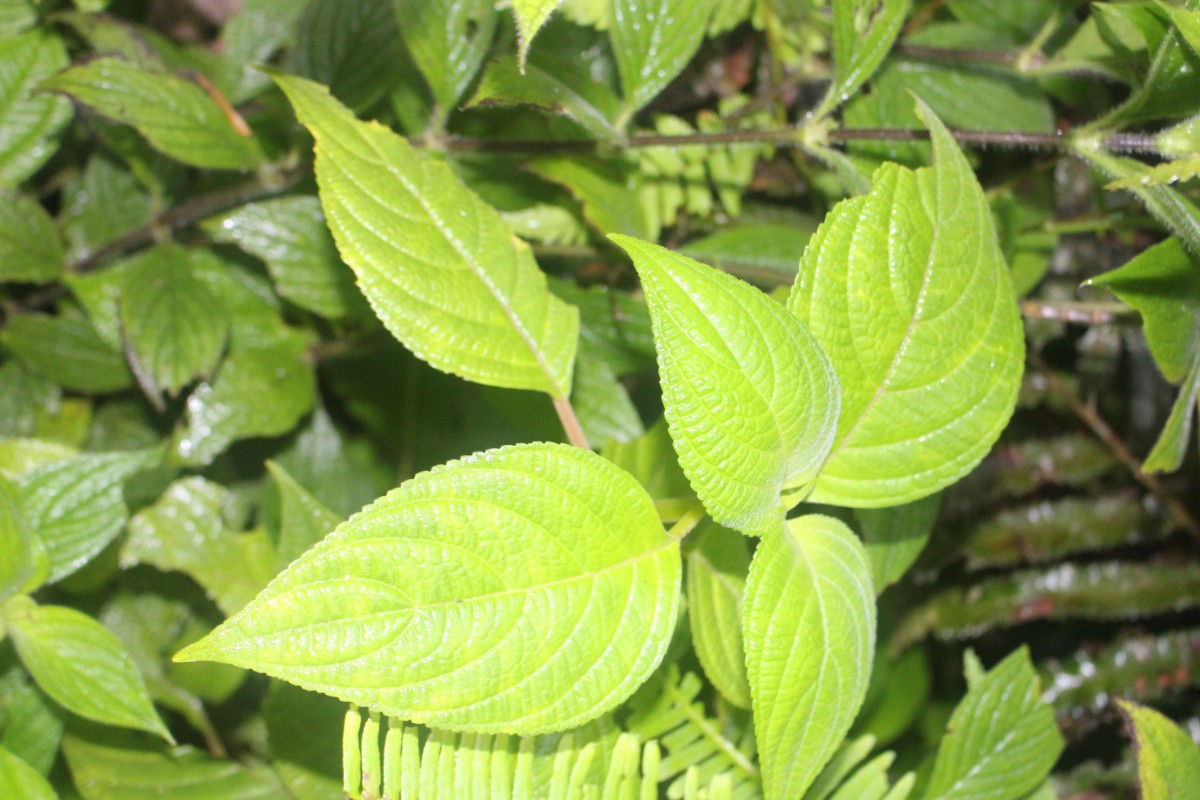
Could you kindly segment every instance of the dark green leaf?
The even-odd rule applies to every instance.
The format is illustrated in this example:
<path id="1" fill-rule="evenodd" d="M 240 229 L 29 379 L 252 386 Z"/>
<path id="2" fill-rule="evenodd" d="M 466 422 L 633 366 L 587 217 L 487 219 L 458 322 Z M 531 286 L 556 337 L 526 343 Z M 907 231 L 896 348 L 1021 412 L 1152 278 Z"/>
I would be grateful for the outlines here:
<path id="1" fill-rule="evenodd" d="M 612 24 L 610 34 L 620 73 L 624 94 L 623 119 L 627 120 L 659 94 L 686 66 L 702 43 L 714 3 L 710 0 L 614 0 Z"/>
<path id="2" fill-rule="evenodd" d="M 279 492 L 281 508 L 280 530 L 277 551 L 277 567 L 282 568 L 296 559 L 337 527 L 342 518 L 330 510 L 314 497 L 278 464 L 268 461 L 267 466 Z"/>
<path id="3" fill-rule="evenodd" d="M 489 0 L 393 0 L 402 36 L 413 59 L 424 76 L 444 114 L 457 106 L 486 58 L 496 26 L 497 16 L 494 3 Z"/>
<path id="4" fill-rule="evenodd" d="M 585 347 L 580 349 L 576 359 L 571 398 L 573 406 L 587 439 L 593 446 L 602 447 L 610 441 L 624 442 L 634 439 L 644 432 L 642 421 L 624 385 L 620 382 L 607 362 Z"/>
<path id="5" fill-rule="evenodd" d="M 0 281 L 47 283 L 56 279 L 63 271 L 65 259 L 64 249 L 51 217 L 36 200 L 0 186 Z"/>
<path id="6" fill-rule="evenodd" d="M 7 666 L 0 679 L 0 745 L 32 767 L 43 776 L 49 774 L 58 754 L 65 724 L 66 712 L 37 687 L 17 658 L 14 650 L 6 646 L 2 660 Z"/>
<path id="7" fill-rule="evenodd" d="M 332 94 L 351 109 L 360 112 L 368 109 L 388 93 L 400 76 L 398 70 L 403 63 L 397 19 L 390 0 L 358 0 L 348 3 L 337 0 L 309 0 L 298 22 L 295 38 L 283 65 L 286 70 L 328 86 Z"/>
<path id="8" fill-rule="evenodd" d="M 68 64 L 68 56 L 60 39 L 45 29 L 38 29 L 12 38 L 0 39 L 0 107 L 5 111 L 0 117 L 0 185 L 16 185 L 35 173 L 57 150 L 56 138 L 70 119 L 72 111 L 70 102 L 64 98 L 32 93 L 41 82 Z"/>
<path id="9" fill-rule="evenodd" d="M 230 101 L 239 103 L 257 94 L 270 85 L 270 80 L 261 70 L 255 69 L 255 65 L 268 63 L 272 55 L 293 37 L 296 22 L 308 6 L 309 0 L 242 0 L 238 11 L 222 28 L 220 42 L 222 51 L 231 71 L 236 74 L 232 81 L 236 85 Z"/>
<path id="10" fill-rule="evenodd" d="M 333 698 L 304 690 L 281 681 L 272 681 L 262 711 L 272 755 L 272 766 L 288 789 L 297 800 L 344 800 L 345 795 L 342 789 L 341 734 L 346 712 L 345 704 Z"/>
<path id="11" fill-rule="evenodd" d="M 862 527 L 864 542 L 871 562 L 876 591 L 879 595 L 890 585 L 900 579 L 918 558 L 930 536 L 940 505 L 940 493 L 907 504 L 879 509 L 859 509 L 855 512 Z"/>
<path id="12" fill-rule="evenodd" d="M 794 281 L 799 262 L 815 228 L 778 224 L 756 224 L 731 227 L 706 237 L 689 242 L 679 249 L 682 253 L 753 283 L 769 288 L 790 284 Z"/>
<path id="13" fill-rule="evenodd" d="M 750 688 L 747 681 L 741 624 L 743 598 L 750 557 L 745 538 L 713 522 L 690 535 L 696 540 L 687 558 L 687 594 L 689 619 L 696 653 L 708 678 L 727 700 L 742 708 L 751 708 Z"/>
<path id="14" fill-rule="evenodd" d="M 598 140 L 618 143 L 623 135 L 614 125 L 613 119 L 619 111 L 619 100 L 600 84 L 594 84 L 587 75 L 563 75 L 546 71 L 534 64 L 527 65 L 522 75 L 516 66 L 505 58 L 490 64 L 485 71 L 479 85 L 467 106 L 476 107 L 526 105 L 563 115 L 572 120 Z"/>
<path id="15" fill-rule="evenodd" d="M 819 116 L 850 98 L 875 72 L 888 54 L 901 29 L 912 0 L 872 0 L 866 3 L 849 0 L 835 0 L 832 4 L 835 64 L 834 76 L 827 97 L 817 114 Z"/>
<path id="16" fill-rule="evenodd" d="M 3 344 L 32 371 L 41 374 L 65 388 L 90 393 L 107 393 L 127 388 L 133 384 L 133 377 L 122 355 L 104 341 L 90 322 L 79 317 L 53 316 L 36 313 L 18 315 L 11 318 L 2 335 Z"/>

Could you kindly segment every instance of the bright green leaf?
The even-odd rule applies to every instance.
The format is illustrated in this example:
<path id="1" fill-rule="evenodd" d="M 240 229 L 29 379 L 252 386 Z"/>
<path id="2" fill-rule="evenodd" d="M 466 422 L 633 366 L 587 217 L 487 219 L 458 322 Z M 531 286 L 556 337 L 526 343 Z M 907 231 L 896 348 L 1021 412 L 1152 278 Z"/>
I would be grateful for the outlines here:
<path id="1" fill-rule="evenodd" d="M 581 203 L 585 217 L 600 234 L 618 233 L 641 238 L 648 238 L 648 227 L 632 183 L 611 165 L 597 159 L 576 157 L 548 156 L 532 160 L 527 166 L 532 172 L 551 182 L 561 185 Z"/>
<path id="2" fill-rule="evenodd" d="M 177 441 L 177 453 L 190 464 L 208 464 L 229 445 L 244 438 L 282 435 L 292 430 L 300 419 L 312 409 L 317 394 L 312 366 L 306 357 L 306 338 L 291 332 L 274 337 L 275 341 L 242 346 L 235 336 L 215 378 L 199 385 L 188 399 L 188 428 Z"/>
<path id="3" fill-rule="evenodd" d="M 687 506 L 694 502 L 691 488 L 678 463 L 672 444 L 665 418 L 660 418 L 646 433 L 629 442 L 610 442 L 602 451 L 603 456 L 634 476 L 654 499 L 682 499 Z"/>
<path id="4" fill-rule="evenodd" d="M 204 227 L 216 241 L 231 243 L 264 261 L 280 296 L 303 308 L 331 319 L 337 319 L 366 308 L 362 296 L 354 284 L 354 274 L 342 262 L 325 222 L 319 200 L 314 196 L 299 195 L 270 199 L 245 205 L 225 215 L 207 221 Z"/>
<path id="5" fill-rule="evenodd" d="M 36 25 L 38 16 L 34 0 L 3 0 L 0 4 L 0 39 L 5 39 L 17 36 Z"/>
<path id="6" fill-rule="evenodd" d="M 1166 12 L 1182 37 L 1196 53 L 1200 55 L 1200 10 L 1188 9 L 1175 6 L 1161 0 L 1157 0 L 1159 7 Z"/>
<path id="7" fill-rule="evenodd" d="M 296 559 L 338 526 L 342 518 L 330 510 L 314 497 L 277 463 L 268 460 L 267 466 L 279 492 L 281 509 L 280 531 L 277 552 L 277 567 L 282 568 Z"/>
<path id="8" fill-rule="evenodd" d="M 196 476 L 182 479 L 172 484 L 157 503 L 141 511 L 129 521 L 129 536 L 122 549 L 121 560 L 125 566 L 141 563 L 150 564 L 164 571 L 181 571 L 193 577 L 226 615 L 236 613 L 250 601 L 274 574 L 275 553 L 264 531 L 238 533 L 228 529 L 223 518 L 223 505 L 229 502 L 228 489 Z"/>
<path id="9" fill-rule="evenodd" d="M 1063 739 L 1057 728 L 1053 710 L 1042 700 L 1038 679 L 1025 648 L 1020 648 L 986 674 L 968 651 L 967 660 L 968 693 L 955 709 L 941 743 L 924 800 L 1018 800 L 1038 787 L 1054 765 L 1063 747 Z"/>
<path id="10" fill-rule="evenodd" d="M 1200 750 L 1187 732 L 1160 713 L 1148 707 L 1118 698 L 1117 703 L 1125 719 L 1134 742 L 1142 800 L 1197 800 L 1200 796 Z"/>
<path id="11" fill-rule="evenodd" d="M 129 356 L 136 373 L 146 376 L 151 387 L 174 395 L 198 376 L 211 375 L 224 348 L 230 321 L 228 312 L 208 288 L 193 275 L 188 251 L 174 244 L 164 243 L 129 260 L 120 301 L 120 318 Z"/>
<path id="12" fill-rule="evenodd" d="M 175 658 L 179 660 L 217 660 L 253 669 L 391 715 L 449 729 L 529 734 L 559 730 L 590 720 L 621 702 L 652 672 L 664 654 L 674 626 L 681 570 L 678 543 L 665 534 L 650 499 L 632 477 L 592 453 L 564 445 L 536 444 L 502 448 L 455 461 L 419 475 L 349 519 L 273 581 L 247 608 Z"/>
<path id="13" fill-rule="evenodd" d="M 623 137 L 612 121 L 618 111 L 618 101 L 600 85 L 578 85 L 570 79 L 587 80 L 586 76 L 561 75 L 547 71 L 534 64 L 526 65 L 522 74 L 510 61 L 500 59 L 487 67 L 473 96 L 467 105 L 473 107 L 525 105 L 564 115 L 599 140 L 617 143 Z"/>
<path id="14" fill-rule="evenodd" d="M 154 710 L 141 677 L 129 656 L 115 636 L 89 616 L 73 609 L 59 606 L 39 606 L 27 597 L 19 596 L 7 601 L 0 610 L 5 626 L 22 662 L 44 692 L 73 713 L 106 724 L 145 730 L 170 740 L 170 735 Z"/>
<path id="15" fill-rule="evenodd" d="M 918 558 L 928 540 L 938 513 L 941 495 L 932 495 L 903 505 L 874 509 L 858 509 L 856 514 L 862 526 L 864 542 L 871 562 L 877 594 L 881 592 L 901 578 Z"/>
<path id="16" fill-rule="evenodd" d="M 495 3 L 490 0 L 393 0 L 401 32 L 410 54 L 428 83 L 444 114 L 456 107 L 470 85 L 488 53 L 497 22 Z"/>
<path id="17" fill-rule="evenodd" d="M 38 29 L 12 38 L 0 40 L 0 124 L 0 185 L 16 185 L 35 173 L 57 150 L 56 138 L 72 117 L 71 103 L 66 99 L 42 94 L 34 95 L 34 90 L 42 81 L 67 65 L 69 58 L 61 40 L 45 29 Z"/>
<path id="18" fill-rule="evenodd" d="M 703 40 L 714 3 L 710 0 L 614 0 L 612 7 L 613 19 L 610 34 L 620 73 L 624 93 L 625 115 L 630 116 L 653 100 L 687 65 Z"/>
<path id="19" fill-rule="evenodd" d="M 317 0 L 308 3 L 297 24 L 296 37 L 284 62 L 287 71 L 329 86 L 331 94 L 355 111 L 367 110 L 387 94 L 400 77 L 399 71 L 404 63 L 396 17 L 391 0 L 358 0 L 348 3 L 341 0 Z"/>
<path id="20" fill-rule="evenodd" d="M 1142 465 L 1142 470 L 1147 473 L 1159 471 L 1171 472 L 1177 470 L 1181 466 L 1189 445 L 1194 411 L 1197 405 L 1197 399 L 1200 394 L 1200 352 L 1197 351 L 1190 369 L 1182 384 L 1167 421 L 1158 439 Z"/>
<path id="21" fill-rule="evenodd" d="M 710 515 L 720 523 L 753 535 L 774 527 L 782 515 L 781 492 L 802 494 L 811 484 L 829 451 L 839 406 L 838 384 L 832 366 L 808 330 L 781 305 L 742 281 L 663 248 L 616 234 L 611 239 L 630 253 L 642 281 L 653 322 L 666 416 L 681 465 Z"/>
<path id="22" fill-rule="evenodd" d="M 875 0 L 865 3 L 855 0 L 833 0 L 832 7 L 833 12 L 835 61 L 834 77 L 826 99 L 822 102 L 820 116 L 848 99 L 873 75 L 890 51 L 895 40 L 900 32 L 911 5 L 911 0 Z"/>
<path id="23" fill-rule="evenodd" d="M 90 322 L 77 316 L 55 316 L 33 313 L 12 316 L 3 332 L 3 345 L 35 373 L 41 374 L 65 388 L 88 393 L 107 393 L 127 388 L 133 384 L 133 377 L 122 355 L 104 341 Z"/>
<path id="24" fill-rule="evenodd" d="M 302 79 L 278 76 L 277 80 L 316 139 L 316 169 L 324 210 L 343 257 L 356 273 L 360 287 L 387 328 L 419 357 L 441 370 L 488 385 L 542 390 L 561 398 L 569 393 L 578 329 L 578 312 L 550 294 L 528 246 L 514 239 L 496 212 L 459 182 L 444 163 L 415 151 L 404 139 L 379 125 L 359 122 L 322 87 Z"/>
<path id="25" fill-rule="evenodd" d="M 607 362 L 591 352 L 589 348 L 582 348 L 577 356 L 571 397 L 572 405 L 588 440 L 593 446 L 600 447 L 611 441 L 628 441 L 636 438 L 644 432 L 642 421 L 624 385 L 620 382 Z"/>
<path id="26" fill-rule="evenodd" d="M 0 185 L 0 281 L 47 283 L 56 279 L 63 271 L 65 264 L 65 253 L 52 219 L 39 202 L 25 195 L 8 190 Z"/>
<path id="27" fill-rule="evenodd" d="M 935 166 L 914 171 L 890 163 L 878 168 L 869 194 L 836 205 L 808 246 L 789 303 L 832 359 L 842 386 L 842 411 L 832 452 L 812 492 L 814 501 L 865 507 L 899 505 L 932 494 L 966 474 L 982 459 L 1007 423 L 1015 406 L 1023 364 L 1024 336 L 1008 268 L 1003 261 L 987 201 L 970 167 L 947 130 L 925 106 L 918 106 L 934 142 Z"/>
<path id="28" fill-rule="evenodd" d="M 516 22 L 518 37 L 518 62 L 522 73 L 525 73 L 528 51 L 534 37 L 550 15 L 559 5 L 563 0 L 513 0 L 512 7 Z"/>
<path id="29" fill-rule="evenodd" d="M 84 800 L 130 800 L 157 796 L 174 800 L 290 800 L 291 796 L 283 788 L 269 767 L 263 765 L 247 767 L 231 760 L 217 759 L 192 747 L 152 750 L 122 745 L 106 737 L 101 741 L 99 736 L 87 739 L 72 734 L 64 740 L 63 751 L 72 776 Z"/>
<path id="30" fill-rule="evenodd" d="M 696 540 L 687 558 L 687 606 L 695 651 L 708 678 L 727 700 L 742 708 L 751 708 L 751 692 L 747 680 L 741 626 L 743 597 L 750 558 L 745 538 L 710 522 L 706 527 L 691 534 Z"/>
<path id="31" fill-rule="evenodd" d="M 801 797 L 842 743 L 864 699 L 874 656 L 876 619 L 875 595 L 867 554 L 854 534 L 840 521 L 817 514 L 795 518 L 763 538 L 753 558 L 747 580 L 742 619 L 747 673 L 753 699 L 755 730 L 767 799 L 776 800 Z"/>
<path id="32" fill-rule="evenodd" d="M 160 454 L 155 450 L 135 452 L 81 455 L 65 460 L 58 460 L 37 468 L 21 476 L 18 482 L 25 519 L 47 553 L 50 565 L 47 581 L 54 582 L 78 570 L 113 540 L 123 529 L 128 515 L 121 488 L 128 477 L 155 464 Z"/>
<path id="33" fill-rule="evenodd" d="M 101 57 L 63 71 L 43 83 L 41 88 L 69 95 L 114 121 L 134 127 L 154 148 L 183 163 L 203 168 L 246 170 L 259 166 L 262 156 L 254 139 L 240 134 L 216 102 L 198 84 L 173 75 L 152 72 L 115 57 Z"/>
<path id="34" fill-rule="evenodd" d="M 0 476 L 0 601 L 24 587 L 34 568 L 34 545 L 24 519 L 20 503 L 20 495 L 17 489 L 7 478 Z"/>
<path id="35" fill-rule="evenodd" d="M 57 800 L 57 795 L 49 783 L 35 769 L 3 747 L 0 747 L 0 797 L 15 798 L 22 800 Z"/>

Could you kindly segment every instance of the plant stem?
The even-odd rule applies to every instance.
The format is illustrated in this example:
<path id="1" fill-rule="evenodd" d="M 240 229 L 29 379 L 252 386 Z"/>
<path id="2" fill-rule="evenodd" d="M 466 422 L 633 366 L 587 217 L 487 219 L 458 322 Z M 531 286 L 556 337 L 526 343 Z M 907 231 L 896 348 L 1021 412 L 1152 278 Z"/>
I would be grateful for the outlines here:
<path id="1" fill-rule="evenodd" d="M 590 451 L 590 445 L 569 399 L 565 398 L 554 398 L 553 403 L 555 410 L 559 417 L 570 444 Z"/>
<path id="2" fill-rule="evenodd" d="M 1200 539 L 1200 525 L 1182 502 L 1166 489 L 1156 475 L 1143 472 L 1140 461 L 1098 413 L 1060 379 L 1036 352 L 1030 351 L 1027 356 L 1028 360 L 1046 379 L 1048 387 L 1065 402 L 1072 411 L 1131 472 L 1136 479 L 1159 499 L 1177 526 L 1185 530 L 1195 538 Z"/>
<path id="3" fill-rule="evenodd" d="M 1118 302 L 1087 301 L 1083 302 L 1070 301 L 1045 302 L 1033 300 L 1026 300 L 1019 303 L 1022 316 L 1028 319 L 1044 319 L 1091 325 L 1111 324 L 1131 315 L 1133 311 L 1127 306 Z"/>
<path id="4" fill-rule="evenodd" d="M 681 515 L 668 531 L 668 535 L 677 540 L 681 540 L 689 533 L 706 517 L 707 513 L 700 501 L 693 501 L 691 507 Z"/>

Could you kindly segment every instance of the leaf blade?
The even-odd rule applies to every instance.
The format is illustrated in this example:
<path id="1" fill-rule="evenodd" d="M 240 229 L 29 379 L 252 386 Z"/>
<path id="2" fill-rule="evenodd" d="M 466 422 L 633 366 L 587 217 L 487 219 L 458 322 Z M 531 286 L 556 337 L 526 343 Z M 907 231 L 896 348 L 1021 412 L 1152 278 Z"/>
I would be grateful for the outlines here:
<path id="1" fill-rule="evenodd" d="M 1174 797 L 1183 800 L 1195 800 L 1200 794 L 1200 751 L 1189 735 L 1162 714 L 1148 707 L 1118 698 L 1117 703 L 1135 744 L 1140 789 L 1143 800 L 1169 800 Z"/>

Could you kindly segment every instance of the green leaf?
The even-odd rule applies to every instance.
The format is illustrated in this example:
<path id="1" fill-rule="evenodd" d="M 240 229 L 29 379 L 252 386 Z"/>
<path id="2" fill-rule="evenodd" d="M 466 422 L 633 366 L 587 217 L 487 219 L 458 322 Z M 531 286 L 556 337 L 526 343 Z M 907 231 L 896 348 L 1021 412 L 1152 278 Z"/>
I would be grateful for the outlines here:
<path id="1" fill-rule="evenodd" d="M 127 800 L 157 796 L 180 800 L 289 800 L 291 796 L 280 785 L 277 778 L 267 766 L 247 767 L 233 761 L 214 758 L 192 747 L 152 750 L 113 742 L 111 738 L 94 734 L 88 738 L 77 735 L 68 736 L 64 741 L 63 751 L 72 776 L 84 800 Z"/>
<path id="2" fill-rule="evenodd" d="M 35 546 L 23 516 L 18 489 L 6 478 L 0 475 L 0 600 L 22 589 L 33 573 L 35 565 Z"/>
<path id="3" fill-rule="evenodd" d="M 746 586 L 742 620 L 748 677 L 753 699 L 755 728 L 767 800 L 801 797 L 840 746 L 865 698 L 875 648 L 876 606 L 869 562 L 861 543 L 843 523 L 827 516 L 809 515 L 787 521 L 786 526 L 765 536 L 752 560 Z"/>
<path id="4" fill-rule="evenodd" d="M 171 75 L 148 71 L 117 57 L 101 57 L 61 72 L 42 83 L 41 88 L 66 94 L 93 108 L 103 116 L 136 129 L 156 149 L 172 158 L 192 166 L 215 169 L 250 170 L 261 164 L 262 157 L 255 139 L 239 134 L 216 101 L 196 83 Z"/>
<path id="5" fill-rule="evenodd" d="M 622 702 L 651 673 L 664 654 L 674 626 L 681 568 L 677 542 L 665 534 L 650 499 L 632 477 L 590 452 L 564 445 L 536 444 L 502 448 L 455 461 L 419 475 L 354 516 L 285 571 L 243 611 L 176 656 L 177 660 L 216 660 L 250 668 L 387 714 L 452 730 L 530 734 L 560 730 L 585 722 Z"/>
<path id="6" fill-rule="evenodd" d="M 71 103 L 64 98 L 32 93 L 42 81 L 67 65 L 69 58 L 61 40 L 45 29 L 38 29 L 12 38 L 0 40 L 0 107 L 5 111 L 0 117 L 0 185 L 16 185 L 34 174 L 57 150 L 56 138 L 72 117 Z"/>
<path id="7" fill-rule="evenodd" d="M 1179 33 L 1196 54 L 1200 54 L 1200 10 L 1182 8 L 1168 4 L 1162 0 L 1157 0 L 1158 5 L 1170 18 Z"/>
<path id="8" fill-rule="evenodd" d="M 39 202 L 25 195 L 0 187 L 0 281 L 47 283 L 57 279 L 65 267 L 65 253 L 52 219 Z"/>
<path id="9" fill-rule="evenodd" d="M 1171 472 L 1179 469 L 1188 450 L 1193 417 L 1193 412 L 1200 394 L 1200 352 L 1197 352 L 1168 418 L 1158 439 L 1142 465 L 1142 470 L 1147 473 L 1159 471 Z"/>
<path id="10" fill-rule="evenodd" d="M 683 254 L 753 283 L 769 287 L 789 284 L 794 281 L 798 264 L 812 235 L 812 229 L 790 225 L 765 223 L 744 225 L 721 230 L 709 236 L 686 243 L 680 250 Z"/>
<path id="11" fill-rule="evenodd" d="M 932 531 L 940 504 L 940 495 L 933 495 L 904 505 L 877 509 L 860 509 L 855 512 L 863 531 L 863 538 L 871 563 L 877 593 L 882 593 L 887 587 L 900 579 L 915 562 L 924 548 Z"/>
<path id="12" fill-rule="evenodd" d="M 741 625 L 743 598 L 750 557 L 744 538 L 713 523 L 692 534 L 696 542 L 687 557 L 687 606 L 695 651 L 708 678 L 727 700 L 742 708 L 751 708 L 751 692 L 747 681 Z"/>
<path id="13" fill-rule="evenodd" d="M 890 51 L 902 27 L 911 5 L 911 0 L 875 0 L 865 3 L 854 0 L 834 0 L 832 4 L 834 32 L 834 77 L 826 98 L 822 103 L 818 117 L 847 100 L 874 74 Z"/>
<path id="14" fill-rule="evenodd" d="M 1117 703 L 1125 719 L 1130 735 L 1134 740 L 1141 800 L 1197 800 L 1200 796 L 1200 750 L 1187 732 L 1160 713 L 1148 707 L 1118 699 Z"/>
<path id="15" fill-rule="evenodd" d="M 0 4 L 0 39 L 5 39 L 17 36 L 36 25 L 38 18 L 37 10 L 32 0 L 3 0 Z"/>
<path id="16" fill-rule="evenodd" d="M 129 523 L 129 536 L 122 549 L 121 562 L 124 567 L 143 562 L 164 571 L 181 571 L 193 577 L 226 615 L 234 614 L 246 605 L 273 576 L 276 560 L 274 550 L 264 530 L 239 534 L 227 528 L 222 512 L 224 504 L 229 503 L 228 490 L 196 475 L 173 483 L 155 504 L 139 512 Z"/>
<path id="17" fill-rule="evenodd" d="M 696 52 L 703 40 L 714 3 L 710 0 L 613 0 L 613 21 L 610 30 L 613 51 L 616 56 L 624 94 L 625 119 L 652 101 L 684 68 Z"/>
<path id="18" fill-rule="evenodd" d="M 293 37 L 297 21 L 308 6 L 307 1 L 287 0 L 243 0 L 237 12 L 223 26 L 220 36 L 221 50 L 232 74 L 230 81 L 236 85 L 229 99 L 235 103 L 240 103 L 254 96 L 270 85 L 270 79 L 254 65 L 268 63 L 276 52 Z"/>
<path id="19" fill-rule="evenodd" d="M 495 5 L 491 0 L 393 0 L 402 35 L 409 52 L 429 85 L 443 113 L 447 113 L 458 105 L 486 57 L 491 44 L 497 21 Z"/>
<path id="20" fill-rule="evenodd" d="M 277 557 L 277 567 L 282 568 L 296 559 L 337 527 L 342 519 L 313 496 L 302 486 L 280 465 L 268 460 L 267 466 L 279 492 L 281 509 L 281 518 Z"/>
<path id="21" fill-rule="evenodd" d="M 657 246 L 614 234 L 611 239 L 629 252 L 641 278 L 653 322 L 666 416 L 681 466 L 710 515 L 723 524 L 753 535 L 775 527 L 782 515 L 781 492 L 804 493 L 818 473 L 831 444 L 839 406 L 838 382 L 828 360 L 807 328 L 778 303 L 738 279 Z"/>
<path id="22" fill-rule="evenodd" d="M 163 243 L 129 260 L 120 301 L 120 318 L 129 357 L 137 373 L 146 376 L 154 389 L 174 395 L 198 376 L 208 376 L 213 372 L 224 348 L 230 321 L 228 312 L 208 288 L 193 275 L 188 251 L 172 243 Z"/>
<path id="23" fill-rule="evenodd" d="M 932 494 L 968 473 L 986 454 L 1014 411 L 1023 365 L 1024 335 L 1008 269 L 1003 261 L 987 201 L 970 167 L 947 130 L 922 103 L 918 109 L 932 133 L 936 167 L 913 171 L 888 163 L 877 169 L 870 193 L 836 205 L 808 246 L 788 303 L 832 358 L 842 386 L 842 410 L 833 449 L 813 491 L 813 501 L 863 507 L 897 506 Z"/>
<path id="24" fill-rule="evenodd" d="M 648 229 L 644 214 L 629 179 L 608 163 L 592 158 L 549 156 L 532 160 L 527 166 L 534 174 L 562 186 L 582 204 L 585 219 L 601 234 L 617 233 L 642 238 L 648 238 Z"/>
<path id="25" fill-rule="evenodd" d="M 581 348 L 576 360 L 572 392 L 572 404 L 587 439 L 594 446 L 602 446 L 611 441 L 628 441 L 636 438 L 644 432 L 642 421 L 625 387 L 619 380 L 607 362 L 591 352 L 590 348 Z"/>
<path id="26" fill-rule="evenodd" d="M 292 331 L 283 331 L 266 342 L 241 345 L 235 334 L 230 349 L 214 380 L 200 384 L 188 399 L 188 427 L 176 441 L 177 454 L 189 464 L 207 464 L 234 442 L 245 438 L 283 435 L 292 430 L 300 419 L 313 408 L 316 394 L 315 379 L 312 367 L 306 356 L 306 338 Z"/>
<path id="27" fill-rule="evenodd" d="M 374 105 L 388 93 L 399 78 L 404 56 L 392 0 L 358 0 L 348 3 L 337 0 L 317 0 L 308 3 L 297 24 L 295 43 L 289 49 L 284 68 L 290 72 L 326 85 L 334 96 L 355 111 L 363 111 Z"/>
<path id="28" fill-rule="evenodd" d="M 49 783 L 35 769 L 3 747 L 0 747 L 0 796 L 25 800 L 57 800 L 57 795 Z"/>
<path id="29" fill-rule="evenodd" d="M 654 499 L 683 499 L 686 504 L 692 504 L 693 492 L 676 459 L 665 418 L 660 418 L 645 434 L 629 442 L 612 442 L 603 448 L 602 455 L 622 469 L 634 476 Z"/>
<path id="30" fill-rule="evenodd" d="M 518 63 L 522 73 L 526 73 L 526 61 L 530 45 L 535 35 L 544 24 L 550 15 L 560 4 L 563 0 L 513 0 L 512 4 L 518 35 Z"/>
<path id="31" fill-rule="evenodd" d="M 49 774 L 58 756 L 67 713 L 38 688 L 11 648 L 6 647 L 3 659 L 7 667 L 0 675 L 0 728 L 3 734 L 0 738 L 0 746 L 26 763 L 43 776 Z"/>
<path id="32" fill-rule="evenodd" d="M 271 199 L 245 205 L 227 214 L 206 221 L 203 226 L 216 241 L 233 244 L 264 261 L 280 296 L 303 308 L 331 319 L 338 319 L 366 309 L 362 296 L 355 285 L 353 272 L 343 264 L 325 222 L 319 200 L 314 196 L 300 195 Z"/>
<path id="33" fill-rule="evenodd" d="M 1063 747 L 1063 739 L 1057 728 L 1053 711 L 1041 698 L 1041 691 L 1026 649 L 1022 646 L 985 674 L 969 651 L 967 657 L 968 693 L 955 709 L 940 745 L 924 800 L 963 800 L 986 797 L 990 800 L 1018 800 L 1039 787 L 1055 763 Z"/>
<path id="34" fill-rule="evenodd" d="M 102 340 L 96 329 L 88 321 L 77 316 L 54 316 L 36 313 L 16 315 L 10 318 L 2 336 L 3 345 L 34 372 L 43 375 L 66 389 L 95 394 L 119 391 L 132 385 L 133 377 L 122 355 Z"/>
<path id="35" fill-rule="evenodd" d="M 404 138 L 376 124 L 359 122 L 320 86 L 301 79 L 276 76 L 300 118 L 316 138 L 316 171 L 323 207 L 342 256 L 355 271 L 360 286 L 385 326 L 418 356 L 438 369 L 488 385 L 542 390 L 561 398 L 569 394 L 578 328 L 578 312 L 549 293 L 528 246 L 514 239 L 496 212 L 456 179 L 445 164 L 415 151 Z"/>
<path id="36" fill-rule="evenodd" d="M 534 64 L 525 65 L 521 73 L 517 67 L 506 59 L 490 63 L 466 107 L 476 107 L 525 105 L 564 115 L 575 122 L 598 140 L 613 143 L 619 143 L 623 136 L 612 121 L 618 112 L 618 100 L 601 86 L 577 81 L 586 80 L 585 76 L 563 75 L 545 70 Z"/>
<path id="37" fill-rule="evenodd" d="M 73 573 L 89 561 L 115 538 L 124 527 L 128 515 L 121 488 L 128 477 L 155 464 L 161 455 L 156 449 L 136 452 L 82 455 L 49 463 L 21 476 L 18 482 L 25 519 L 47 553 L 50 565 L 47 582 L 54 582 Z"/>
<path id="38" fill-rule="evenodd" d="M 155 712 L 140 675 L 130 657 L 116 637 L 92 618 L 74 609 L 58 606 L 39 606 L 26 596 L 18 596 L 7 601 L 0 609 L 6 631 L 12 639 L 21 661 L 44 692 L 71 712 L 101 723 L 147 731 L 171 741 L 169 733 Z"/>
<path id="39" fill-rule="evenodd" d="M 344 800 L 342 768 L 341 737 L 346 711 L 345 705 L 336 699 L 309 692 L 280 681 L 272 681 L 267 696 L 262 706 L 262 716 L 266 729 L 272 758 L 271 765 L 296 800 Z"/>

